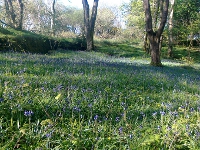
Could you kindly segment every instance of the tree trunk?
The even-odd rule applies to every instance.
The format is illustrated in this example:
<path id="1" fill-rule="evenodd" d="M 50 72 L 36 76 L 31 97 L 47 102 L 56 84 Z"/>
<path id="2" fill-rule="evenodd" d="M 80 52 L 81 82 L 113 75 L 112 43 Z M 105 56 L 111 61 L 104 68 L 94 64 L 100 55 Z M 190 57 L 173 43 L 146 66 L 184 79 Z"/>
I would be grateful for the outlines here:
<path id="1" fill-rule="evenodd" d="M 89 31 L 87 37 L 86 36 L 87 46 L 87 50 L 94 50 L 94 43 L 93 36 L 93 32 Z"/>
<path id="2" fill-rule="evenodd" d="M 160 52 L 159 48 L 160 44 L 160 39 L 164 29 L 168 14 L 169 0 L 161 0 L 160 3 L 160 18 L 161 16 L 160 24 L 157 30 L 158 31 L 155 31 L 153 30 L 152 19 L 150 4 L 149 0 L 143 0 L 143 4 L 145 13 L 146 33 L 147 32 L 150 43 L 151 53 L 151 65 L 157 66 L 161 66 L 162 64 L 160 58 Z"/>
<path id="3" fill-rule="evenodd" d="M 17 24 L 16 21 L 16 15 L 14 11 L 12 0 L 4 0 L 5 4 L 7 18 L 10 19 L 8 21 L 10 26 L 14 27 L 15 29 Z"/>
<path id="4" fill-rule="evenodd" d="M 160 37 L 153 34 L 148 36 L 151 36 L 149 37 L 151 50 L 151 62 L 150 64 L 154 66 L 162 66 L 160 58 Z"/>
<path id="5" fill-rule="evenodd" d="M 159 13 L 159 5 L 160 7 L 159 3 L 160 5 L 160 0 L 156 0 L 156 1 L 157 2 L 153 1 L 153 6 L 155 11 L 154 14 L 153 24 L 153 28 L 156 29 L 158 21 Z"/>
<path id="6" fill-rule="evenodd" d="M 172 0 L 170 1 L 171 5 L 169 17 L 168 24 L 168 57 L 172 57 L 173 47 L 173 32 L 172 34 L 173 26 L 173 19 L 174 7 L 173 9 L 174 5 L 174 1 L 176 0 Z"/>
<path id="7" fill-rule="evenodd" d="M 98 0 L 94 0 L 93 5 L 91 17 L 90 19 L 89 10 L 89 5 L 87 0 L 82 0 L 83 7 L 84 11 L 84 25 L 85 33 L 87 44 L 87 50 L 94 50 L 94 39 L 93 41 L 94 31 L 95 23 L 97 14 Z"/>
<path id="8" fill-rule="evenodd" d="M 52 36 L 55 36 L 55 6 L 56 0 L 54 0 L 52 1 L 51 12 L 51 26 Z"/>
<path id="9" fill-rule="evenodd" d="M 23 15 L 24 11 L 24 6 L 22 0 L 18 0 L 20 11 L 19 23 L 17 28 L 21 30 L 22 30 L 23 26 L 23 17 L 24 13 Z"/>
<path id="10" fill-rule="evenodd" d="M 6 12 L 5 16 L 6 14 L 6 18 L 10 18 L 9 7 L 8 1 L 6 0 L 4 0 L 4 5 Z M 10 19 L 7 23 L 10 25 L 12 25 L 10 23 Z"/>
<path id="11" fill-rule="evenodd" d="M 8 23 L 10 27 L 17 29 L 22 30 L 23 24 L 24 9 L 24 5 L 22 1 L 23 0 L 19 0 L 17 1 L 19 6 L 19 17 L 17 16 L 15 10 L 16 12 L 16 7 L 13 7 L 16 5 L 12 3 L 16 1 L 10 0 L 4 0 L 5 7 L 6 11 L 6 19 L 9 19 L 6 22 Z"/>
<path id="12" fill-rule="evenodd" d="M 144 41 L 144 49 L 146 53 L 146 54 L 150 54 L 150 46 L 148 36 L 147 38 L 148 34 L 146 33 L 145 32 Z"/>

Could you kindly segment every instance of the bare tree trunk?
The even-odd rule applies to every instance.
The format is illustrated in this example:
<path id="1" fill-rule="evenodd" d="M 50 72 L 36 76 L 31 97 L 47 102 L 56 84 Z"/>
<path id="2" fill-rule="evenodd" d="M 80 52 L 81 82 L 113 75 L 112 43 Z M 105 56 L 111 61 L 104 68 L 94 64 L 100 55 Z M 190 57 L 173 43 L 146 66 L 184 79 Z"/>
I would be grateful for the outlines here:
<path id="1" fill-rule="evenodd" d="M 23 26 L 23 17 L 24 13 L 23 15 L 24 11 L 24 5 L 22 1 L 23 0 L 18 0 L 20 11 L 20 15 L 19 20 L 18 29 L 22 30 Z"/>
<path id="2" fill-rule="evenodd" d="M 172 34 L 173 26 L 173 19 L 174 7 L 173 9 L 174 5 L 174 1 L 176 0 L 170 0 L 171 5 L 170 10 L 169 18 L 168 23 L 168 57 L 172 57 L 173 45 L 173 32 Z"/>
<path id="3" fill-rule="evenodd" d="M 9 20 L 5 21 L 9 24 L 9 26 L 13 28 L 22 30 L 23 24 L 24 6 L 24 5 L 22 1 L 23 0 L 17 0 L 19 7 L 19 18 L 15 18 L 17 17 L 15 10 L 13 6 L 13 0 L 4 0 L 5 7 L 6 11 L 6 18 Z"/>
<path id="4" fill-rule="evenodd" d="M 160 4 L 159 6 L 160 2 L 159 4 L 160 0 L 156 0 L 156 2 L 153 1 L 153 5 L 155 10 L 154 14 L 153 27 L 155 29 L 156 29 L 158 21 L 159 13 L 159 8 Z"/>
<path id="5" fill-rule="evenodd" d="M 16 23 L 17 25 L 16 20 L 16 14 L 15 14 L 12 2 L 12 0 L 4 0 L 5 4 L 7 18 L 9 18 L 8 23 L 9 21 L 9 25 L 15 28 L 16 28 Z"/>
<path id="6" fill-rule="evenodd" d="M 94 39 L 93 41 L 94 34 L 94 30 L 95 24 L 97 13 L 98 4 L 98 0 L 94 0 L 93 5 L 91 17 L 90 19 L 89 9 L 89 5 L 87 0 L 82 0 L 83 7 L 84 11 L 84 21 L 85 33 L 87 44 L 87 50 L 94 50 Z"/>
<path id="7" fill-rule="evenodd" d="M 146 54 L 150 54 L 150 47 L 149 42 L 148 35 L 149 34 L 145 33 L 144 40 L 144 49 L 146 53 Z"/>
<path id="8" fill-rule="evenodd" d="M 51 8 L 51 26 L 52 36 L 55 36 L 55 6 L 56 0 L 53 0 Z"/>
<path id="9" fill-rule="evenodd" d="M 9 13 L 10 15 L 9 10 L 9 5 L 7 0 L 4 0 L 4 5 L 6 12 L 5 16 L 6 14 L 6 18 L 10 18 L 10 17 Z M 10 24 L 10 21 L 6 22 Z"/>
<path id="10" fill-rule="evenodd" d="M 164 29 L 168 14 L 169 0 L 161 0 L 160 3 L 161 19 L 160 24 L 157 30 L 158 31 L 154 31 L 153 29 L 152 20 L 150 4 L 149 0 L 143 0 L 144 9 L 145 13 L 146 31 L 147 32 L 150 43 L 151 53 L 151 65 L 157 66 L 161 66 L 162 64 L 160 58 L 160 52 L 159 48 L 160 44 L 160 39 Z"/>
<path id="11" fill-rule="evenodd" d="M 152 34 L 150 35 L 149 36 L 150 43 L 151 53 L 151 65 L 155 66 L 159 66 L 163 65 L 161 64 L 160 55 L 160 47 L 159 49 L 160 43 L 160 37 L 155 36 L 157 35 Z"/>

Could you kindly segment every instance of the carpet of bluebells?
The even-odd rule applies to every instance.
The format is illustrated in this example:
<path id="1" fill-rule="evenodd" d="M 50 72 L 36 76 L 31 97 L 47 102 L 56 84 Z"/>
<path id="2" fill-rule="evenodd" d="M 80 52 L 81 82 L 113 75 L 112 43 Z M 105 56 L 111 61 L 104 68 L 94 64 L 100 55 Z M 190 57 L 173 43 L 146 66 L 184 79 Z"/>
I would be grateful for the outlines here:
<path id="1" fill-rule="evenodd" d="M 145 58 L 141 59 L 133 58 L 120 58 L 108 56 L 100 53 L 90 52 L 84 52 L 60 51 L 47 55 L 12 53 L 0 53 L 0 146 L 2 150 L 20 149 L 21 150 L 45 150 L 49 149 L 62 150 L 103 150 L 142 150 L 153 149 L 151 150 L 185 149 L 198 149 L 200 146 L 200 64 L 194 64 L 190 66 L 186 66 L 183 62 L 175 61 L 163 60 L 164 67 L 154 67 L 149 65 L 150 60 Z"/>

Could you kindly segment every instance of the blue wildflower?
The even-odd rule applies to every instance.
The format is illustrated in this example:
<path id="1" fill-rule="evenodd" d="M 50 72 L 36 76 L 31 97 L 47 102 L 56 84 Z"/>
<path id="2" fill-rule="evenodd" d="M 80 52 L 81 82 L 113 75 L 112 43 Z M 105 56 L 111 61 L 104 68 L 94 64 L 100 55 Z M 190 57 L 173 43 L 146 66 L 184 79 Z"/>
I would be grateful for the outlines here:
<path id="1" fill-rule="evenodd" d="M 195 132 L 196 138 L 198 141 L 200 137 L 200 132 L 198 131 Z"/>
<path id="2" fill-rule="evenodd" d="M 51 138 L 51 133 L 47 133 L 46 136 L 47 138 Z"/>
<path id="3" fill-rule="evenodd" d="M 31 110 L 27 111 L 26 109 L 24 112 L 24 115 L 30 117 L 32 114 L 33 116 L 33 111 Z"/>
<path id="4" fill-rule="evenodd" d="M 31 100 L 28 100 L 28 103 L 31 104 L 33 103 L 33 100 L 29 99 Z"/>
<path id="5" fill-rule="evenodd" d="M 94 120 L 97 120 L 98 119 L 98 115 L 95 115 L 94 118 Z"/>
<path id="6" fill-rule="evenodd" d="M 92 104 L 91 103 L 87 105 L 89 106 L 87 107 L 92 108 Z"/>
<path id="7" fill-rule="evenodd" d="M 120 117 L 116 117 L 115 121 L 119 121 Z"/>
<path id="8" fill-rule="evenodd" d="M 190 125 L 188 124 L 186 124 L 186 131 L 189 131 L 190 127 Z"/>
<path id="9" fill-rule="evenodd" d="M 193 112 L 194 110 L 193 106 L 191 109 L 190 107 L 190 112 Z"/>
<path id="10" fill-rule="evenodd" d="M 129 138 L 132 139 L 133 137 L 132 133 L 131 135 L 130 133 Z"/>
<path id="11" fill-rule="evenodd" d="M 160 111 L 160 113 L 163 117 L 165 115 L 165 111 Z"/>
<path id="12" fill-rule="evenodd" d="M 104 121 L 108 120 L 108 118 L 104 116 L 103 119 L 104 120 L 106 120 Z"/>
<path id="13" fill-rule="evenodd" d="M 125 111 L 126 109 L 127 111 L 128 105 L 127 107 L 126 103 L 122 102 L 121 105 Z"/>
<path id="14" fill-rule="evenodd" d="M 168 125 L 167 130 L 170 131 L 171 129 L 170 125 L 169 127 Z"/>
<path id="15" fill-rule="evenodd" d="M 143 118 L 145 117 L 145 114 L 142 112 L 140 113 Z"/>
<path id="16" fill-rule="evenodd" d="M 158 112 L 155 112 L 151 115 L 154 117 L 156 117 L 157 113 Z"/>
<path id="17" fill-rule="evenodd" d="M 76 106 L 72 109 L 78 112 L 80 112 L 82 110 L 78 107 Z"/>
<path id="18" fill-rule="evenodd" d="M 125 106 L 125 103 L 123 102 L 120 103 L 122 104 L 120 105 Z"/>
<path id="19" fill-rule="evenodd" d="M 122 134 L 123 132 L 123 128 L 121 126 L 119 129 L 119 133 Z"/>
<path id="20" fill-rule="evenodd" d="M 178 112 L 176 111 L 172 114 L 177 117 L 178 116 Z"/>
<path id="21" fill-rule="evenodd" d="M 5 100 L 2 98 L 0 98 L 0 102 L 3 102 Z"/>
<path id="22" fill-rule="evenodd" d="M 197 109 L 200 113 L 200 106 L 198 106 Z"/>

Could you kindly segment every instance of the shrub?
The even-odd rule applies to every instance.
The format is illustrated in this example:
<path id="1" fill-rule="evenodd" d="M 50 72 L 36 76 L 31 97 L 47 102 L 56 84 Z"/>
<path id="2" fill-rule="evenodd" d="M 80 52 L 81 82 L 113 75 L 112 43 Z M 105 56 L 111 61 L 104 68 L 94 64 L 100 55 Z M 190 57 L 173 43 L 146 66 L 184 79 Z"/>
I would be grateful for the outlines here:
<path id="1" fill-rule="evenodd" d="M 23 52 L 39 53 L 43 54 L 47 53 L 51 50 L 55 50 L 59 48 L 63 49 L 74 50 L 82 50 L 86 49 L 86 44 L 85 40 L 81 37 L 79 37 L 71 39 L 58 39 L 41 35 L 37 34 L 27 31 L 19 31 L 12 29 L 10 29 L 0 28 L 0 51 L 6 51 L 10 50 L 14 51 Z"/>

